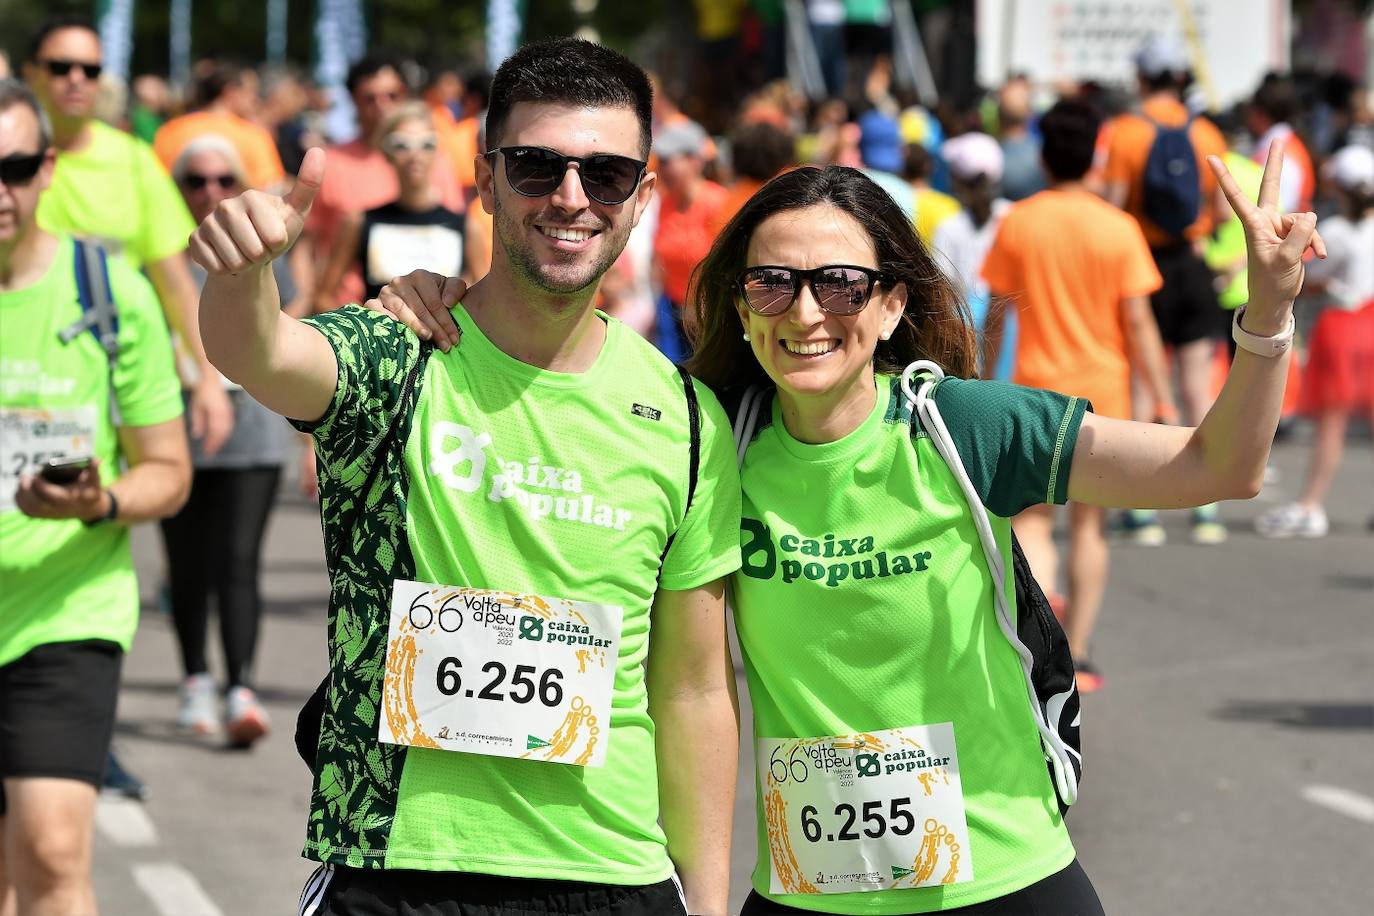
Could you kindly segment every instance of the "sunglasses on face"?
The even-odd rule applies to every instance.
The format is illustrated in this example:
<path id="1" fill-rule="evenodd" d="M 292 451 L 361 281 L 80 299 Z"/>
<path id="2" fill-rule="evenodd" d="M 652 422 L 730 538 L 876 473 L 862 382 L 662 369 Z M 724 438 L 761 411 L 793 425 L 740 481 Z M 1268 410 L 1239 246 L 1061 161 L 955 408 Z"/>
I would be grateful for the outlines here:
<path id="1" fill-rule="evenodd" d="M 748 308 L 759 315 L 770 316 L 782 314 L 795 302 L 803 283 L 808 284 L 820 308 L 829 314 L 846 316 L 858 313 L 866 306 L 874 286 L 879 282 L 890 282 L 890 276 L 872 268 L 849 265 L 829 265 L 803 270 L 782 266 L 765 265 L 748 268 L 742 272 L 738 280 L 739 290 Z"/>
<path id="2" fill-rule="evenodd" d="M 13 155 L 0 159 L 0 183 L 16 186 L 25 185 L 33 179 L 42 166 L 45 156 L 43 152 L 29 155 Z"/>
<path id="3" fill-rule="evenodd" d="M 184 182 L 189 191 L 203 191 L 208 185 L 213 184 L 223 191 L 230 191 L 236 188 L 238 184 L 237 178 L 233 174 L 206 175 L 190 173 L 184 177 Z"/>
<path id="4" fill-rule="evenodd" d="M 41 63 L 53 77 L 67 77 L 74 68 L 81 70 L 86 80 L 91 81 L 97 80 L 102 73 L 103 67 L 101 63 L 89 63 L 59 59 L 47 59 Z"/>
<path id="5" fill-rule="evenodd" d="M 484 155 L 503 154 L 508 185 L 514 192 L 529 197 L 541 197 L 551 194 L 562 182 L 570 163 L 576 163 L 581 184 L 588 197 L 605 205 L 620 205 L 635 192 L 648 163 L 620 155 L 602 154 L 583 157 L 567 156 L 550 149 L 530 146 L 514 146 L 489 150 Z"/>
<path id="6" fill-rule="evenodd" d="M 433 136 L 417 137 L 409 137 L 401 135 L 389 135 L 383 139 L 382 146 L 383 151 L 394 155 L 419 152 L 434 152 L 437 148 L 437 138 Z"/>

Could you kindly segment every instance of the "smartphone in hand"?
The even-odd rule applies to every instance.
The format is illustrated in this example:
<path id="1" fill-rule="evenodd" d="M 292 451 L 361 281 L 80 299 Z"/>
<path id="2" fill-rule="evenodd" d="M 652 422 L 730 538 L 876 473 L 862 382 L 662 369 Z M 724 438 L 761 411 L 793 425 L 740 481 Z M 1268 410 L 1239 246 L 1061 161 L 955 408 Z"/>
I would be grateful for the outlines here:
<path id="1" fill-rule="evenodd" d="M 45 481 L 59 485 L 70 485 L 91 465 L 93 458 L 89 455 L 56 458 L 50 459 L 43 466 L 39 475 Z"/>

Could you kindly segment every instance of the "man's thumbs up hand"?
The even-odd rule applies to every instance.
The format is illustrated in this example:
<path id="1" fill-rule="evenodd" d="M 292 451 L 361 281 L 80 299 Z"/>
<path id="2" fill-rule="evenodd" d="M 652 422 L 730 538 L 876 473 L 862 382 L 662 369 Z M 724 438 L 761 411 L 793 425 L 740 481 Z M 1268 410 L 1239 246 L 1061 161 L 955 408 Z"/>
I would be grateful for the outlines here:
<path id="1" fill-rule="evenodd" d="M 211 275 L 238 274 L 250 268 L 264 266 L 289 249 L 301 232 L 307 215 L 324 177 L 325 153 L 314 147 L 307 152 L 294 185 L 286 194 L 280 196 L 251 189 L 233 198 L 221 202 L 193 233 L 189 243 L 189 255 Z"/>

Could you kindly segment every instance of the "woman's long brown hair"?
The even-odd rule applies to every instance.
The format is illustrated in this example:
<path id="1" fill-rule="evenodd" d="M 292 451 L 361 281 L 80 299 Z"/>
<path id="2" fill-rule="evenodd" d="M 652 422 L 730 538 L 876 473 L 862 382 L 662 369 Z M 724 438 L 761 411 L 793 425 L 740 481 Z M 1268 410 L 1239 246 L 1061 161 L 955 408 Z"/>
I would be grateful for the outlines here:
<path id="1" fill-rule="evenodd" d="M 967 378 L 976 372 L 975 335 L 967 306 L 918 237 L 913 224 L 891 196 L 858 170 L 839 166 L 799 168 L 773 179 L 760 189 L 726 225 L 694 273 L 686 331 L 695 351 L 687 366 L 692 374 L 718 392 L 738 386 L 771 383 L 747 343 L 735 305 L 738 295 L 737 279 L 745 267 L 749 242 L 761 222 L 777 214 L 825 203 L 837 207 L 862 225 L 875 249 L 879 269 L 907 287 L 905 311 L 890 339 L 878 343 L 873 364 L 877 372 L 898 373 L 914 360 L 931 359 L 950 375 Z"/>

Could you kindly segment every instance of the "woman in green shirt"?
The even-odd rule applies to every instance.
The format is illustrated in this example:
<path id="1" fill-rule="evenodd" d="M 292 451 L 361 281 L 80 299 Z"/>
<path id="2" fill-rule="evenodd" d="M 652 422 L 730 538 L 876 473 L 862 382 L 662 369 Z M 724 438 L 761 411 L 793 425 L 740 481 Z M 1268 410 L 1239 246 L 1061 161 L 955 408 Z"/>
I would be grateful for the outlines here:
<path id="1" fill-rule="evenodd" d="M 754 710 L 758 768 L 758 863 L 745 913 L 1103 912 L 1090 883 L 1077 864 L 1058 804 L 1077 796 L 1073 772 L 1046 768 L 1047 716 L 1028 695 L 1029 666 L 1015 635 L 1009 518 L 1029 505 L 1073 499 L 1097 505 L 1181 507 L 1256 493 L 1280 409 L 1303 252 L 1323 253 L 1312 214 L 1277 216 L 1278 163 L 1272 163 L 1258 206 L 1246 202 L 1218 162 L 1221 183 L 1246 226 L 1251 288 L 1235 365 L 1216 405 L 1196 430 L 1096 418 L 1081 399 L 975 379 L 974 337 L 966 310 L 891 197 L 855 170 L 802 168 L 771 181 L 731 220 L 698 270 L 693 373 L 719 392 L 754 386 L 736 423 L 741 449 L 743 567 L 730 584 Z M 902 369 L 920 359 L 934 362 L 917 375 Z"/>

